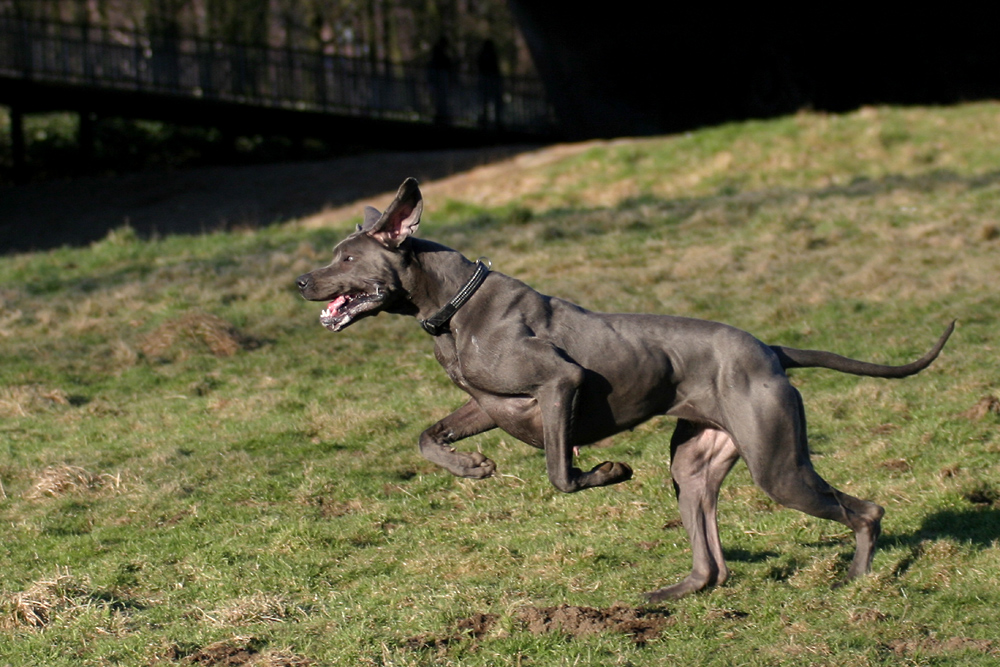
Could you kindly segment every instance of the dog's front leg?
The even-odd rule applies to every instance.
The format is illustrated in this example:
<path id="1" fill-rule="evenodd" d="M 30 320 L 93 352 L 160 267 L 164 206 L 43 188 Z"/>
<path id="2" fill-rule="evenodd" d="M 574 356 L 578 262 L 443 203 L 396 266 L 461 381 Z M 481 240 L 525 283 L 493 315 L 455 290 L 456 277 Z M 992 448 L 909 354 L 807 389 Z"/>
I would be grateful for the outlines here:
<path id="1" fill-rule="evenodd" d="M 592 487 L 610 485 L 625 481 L 632 477 L 632 469 L 624 463 L 605 461 L 586 473 L 573 466 L 573 449 L 570 443 L 580 386 L 584 379 L 584 371 L 576 365 L 566 363 L 557 378 L 539 389 L 537 397 L 542 408 L 543 431 L 547 473 L 552 484 L 560 491 L 569 493 Z"/>
<path id="2" fill-rule="evenodd" d="M 477 402 L 473 399 L 423 432 L 419 440 L 420 453 L 430 461 L 446 469 L 456 476 L 481 479 L 491 476 L 495 470 L 495 463 L 479 452 L 459 452 L 450 445 L 459 440 L 496 428 L 496 424 L 480 407 Z"/>

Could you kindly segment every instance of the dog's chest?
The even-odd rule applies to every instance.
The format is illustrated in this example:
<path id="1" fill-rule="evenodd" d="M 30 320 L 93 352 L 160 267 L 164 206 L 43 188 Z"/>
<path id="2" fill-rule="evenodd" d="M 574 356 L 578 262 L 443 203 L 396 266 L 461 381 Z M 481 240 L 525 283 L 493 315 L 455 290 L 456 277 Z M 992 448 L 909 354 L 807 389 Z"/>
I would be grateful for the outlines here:
<path id="1" fill-rule="evenodd" d="M 507 396 L 522 393 L 520 385 L 503 379 L 510 375 L 508 366 L 512 360 L 504 358 L 489 346 L 480 346 L 474 335 L 457 342 L 451 334 L 444 334 L 436 338 L 435 356 L 450 378 L 456 385 L 475 398 L 480 399 L 486 396 Z"/>
<path id="2" fill-rule="evenodd" d="M 451 334 L 442 334 L 435 339 L 435 346 L 434 350 L 436 359 L 445 370 L 449 377 L 454 383 L 465 391 L 469 392 L 471 388 L 466 380 L 461 367 L 454 338 Z"/>

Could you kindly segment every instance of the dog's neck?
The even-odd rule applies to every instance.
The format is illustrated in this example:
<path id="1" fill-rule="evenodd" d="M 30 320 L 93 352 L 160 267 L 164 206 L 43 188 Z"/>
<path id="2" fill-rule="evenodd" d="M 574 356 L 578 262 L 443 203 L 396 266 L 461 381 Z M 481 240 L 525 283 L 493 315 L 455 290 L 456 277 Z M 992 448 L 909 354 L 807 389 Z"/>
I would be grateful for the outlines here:
<path id="1" fill-rule="evenodd" d="M 450 301 L 466 284 L 476 271 L 476 264 L 457 251 L 442 245 L 421 239 L 412 238 L 407 240 L 412 257 L 406 273 L 404 285 L 409 295 L 409 301 L 414 308 L 408 314 L 413 314 L 419 319 L 425 319 L 436 313 Z M 434 261 L 426 261 L 432 257 Z"/>

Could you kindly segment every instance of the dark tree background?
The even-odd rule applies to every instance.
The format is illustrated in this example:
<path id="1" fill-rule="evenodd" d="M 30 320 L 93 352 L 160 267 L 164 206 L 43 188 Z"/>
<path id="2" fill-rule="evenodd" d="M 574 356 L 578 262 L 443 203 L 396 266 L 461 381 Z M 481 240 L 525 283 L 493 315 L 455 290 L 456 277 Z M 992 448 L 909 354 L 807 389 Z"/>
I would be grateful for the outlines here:
<path id="1" fill-rule="evenodd" d="M 512 19 L 505 0 L 0 0 L 0 14 L 32 19 L 61 21 L 132 32 L 143 32 L 171 36 L 192 36 L 236 43 L 323 51 L 327 54 L 369 58 L 379 61 L 422 63 L 429 59 L 435 44 L 444 43 L 453 62 L 461 70 L 475 67 L 476 59 L 488 39 L 495 46 L 504 75 L 520 75 L 532 73 L 531 60 Z"/>

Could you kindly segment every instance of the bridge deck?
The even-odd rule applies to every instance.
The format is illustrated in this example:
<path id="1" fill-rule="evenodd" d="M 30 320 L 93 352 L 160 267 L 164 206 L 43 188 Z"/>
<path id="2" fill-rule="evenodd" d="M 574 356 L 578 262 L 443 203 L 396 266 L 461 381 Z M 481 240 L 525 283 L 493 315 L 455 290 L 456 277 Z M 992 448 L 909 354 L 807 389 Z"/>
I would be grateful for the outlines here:
<path id="1" fill-rule="evenodd" d="M 228 120 L 250 124 L 268 121 L 289 122 L 291 131 L 320 126 L 347 128 L 398 126 L 427 127 L 464 133 L 540 139 L 554 134 L 554 115 L 538 79 L 469 75 L 408 64 L 381 62 L 309 51 L 240 45 L 189 37 L 170 39 L 160 36 L 84 26 L 0 17 L 0 101 L 21 111 L 66 109 L 108 112 L 183 122 Z"/>

